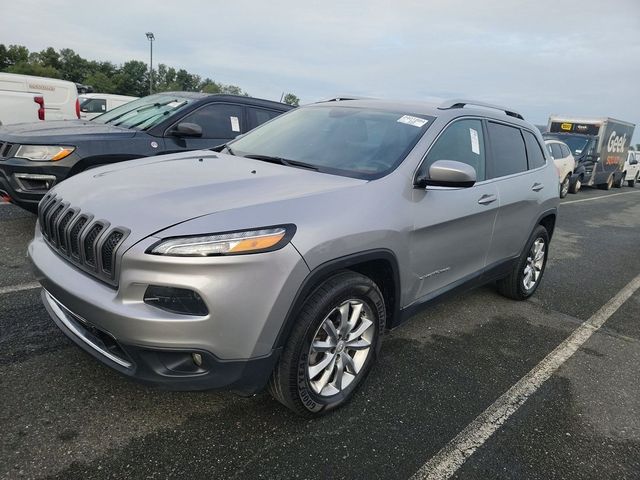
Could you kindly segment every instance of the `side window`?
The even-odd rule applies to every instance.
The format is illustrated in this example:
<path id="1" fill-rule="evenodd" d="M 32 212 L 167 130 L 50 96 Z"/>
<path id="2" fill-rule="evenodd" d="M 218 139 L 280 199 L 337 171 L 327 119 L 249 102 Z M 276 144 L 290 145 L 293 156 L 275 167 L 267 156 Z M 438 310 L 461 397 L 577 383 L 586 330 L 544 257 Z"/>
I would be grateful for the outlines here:
<path id="1" fill-rule="evenodd" d="M 106 100 L 104 99 L 91 98 L 84 101 L 81 105 L 81 111 L 87 113 L 104 113 L 106 110 Z"/>
<path id="2" fill-rule="evenodd" d="M 221 139 L 233 139 L 243 131 L 243 107 L 238 105 L 222 104 L 209 104 L 185 116 L 180 122 L 194 123 L 202 127 L 203 131 L 202 138 Z"/>
<path id="3" fill-rule="evenodd" d="M 448 126 L 433 145 L 420 168 L 421 172 L 428 172 L 428 168 L 436 161 L 441 160 L 453 160 L 467 164 L 473 167 L 476 171 L 477 181 L 481 181 L 485 179 L 485 147 L 481 120 L 470 119 L 468 120 L 460 120 Z"/>
<path id="4" fill-rule="evenodd" d="M 248 130 L 252 129 L 274 118 L 284 112 L 282 112 L 250 107 L 248 107 Z"/>
<path id="5" fill-rule="evenodd" d="M 558 143 L 553 143 L 551 144 L 552 154 L 555 160 L 556 159 L 560 159 L 564 157 L 563 153 Z"/>
<path id="6" fill-rule="evenodd" d="M 538 168 L 544 166 L 545 160 L 543 152 L 536 138 L 532 133 L 523 130 L 524 137 L 527 151 L 528 163 L 529 169 L 533 169 Z"/>
<path id="7" fill-rule="evenodd" d="M 568 157 L 572 154 L 571 153 L 569 149 L 565 144 L 560 144 L 560 146 L 563 158 L 564 157 Z"/>
<path id="8" fill-rule="evenodd" d="M 520 129 L 502 124 L 488 122 L 488 130 L 491 141 L 492 153 L 492 178 L 505 176 L 526 171 L 527 169 L 527 160 L 525 146 L 523 138 Z"/>

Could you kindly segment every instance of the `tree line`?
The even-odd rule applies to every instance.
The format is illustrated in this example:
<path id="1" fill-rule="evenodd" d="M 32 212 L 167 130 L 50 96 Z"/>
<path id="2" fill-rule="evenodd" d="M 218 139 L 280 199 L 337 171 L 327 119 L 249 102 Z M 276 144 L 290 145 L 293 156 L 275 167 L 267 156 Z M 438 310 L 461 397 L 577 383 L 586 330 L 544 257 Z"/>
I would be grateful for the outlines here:
<path id="1" fill-rule="evenodd" d="M 0 44 L 0 72 L 4 72 L 62 79 L 89 86 L 96 92 L 126 95 L 141 97 L 149 94 L 149 70 L 146 62 L 131 60 L 118 65 L 108 61 L 87 60 L 71 49 L 65 48 L 59 50 L 49 47 L 39 52 L 31 51 L 23 45 L 8 45 Z M 223 93 L 248 96 L 249 94 L 238 86 L 220 83 L 208 77 L 204 78 L 196 74 L 190 73 L 184 69 L 176 69 L 160 63 L 153 71 L 153 92 L 174 91 L 194 91 L 208 93 Z M 287 103 L 298 106 L 299 100 L 296 95 L 289 93 L 282 99 Z"/>

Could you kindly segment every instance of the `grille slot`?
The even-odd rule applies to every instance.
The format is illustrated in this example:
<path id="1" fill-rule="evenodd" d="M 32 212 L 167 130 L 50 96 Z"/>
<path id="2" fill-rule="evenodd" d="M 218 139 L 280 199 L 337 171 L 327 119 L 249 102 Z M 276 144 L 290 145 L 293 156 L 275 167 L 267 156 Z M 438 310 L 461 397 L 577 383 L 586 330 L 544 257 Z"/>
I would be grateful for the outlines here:
<path id="1" fill-rule="evenodd" d="M 119 231 L 112 231 L 107 238 L 103 244 L 101 250 L 101 254 L 102 268 L 104 272 L 110 275 L 112 274 L 114 259 L 114 254 L 117 247 L 125 235 Z"/>
<path id="2" fill-rule="evenodd" d="M 85 262 L 92 267 L 95 266 L 95 243 L 97 238 L 104 228 L 103 224 L 96 224 L 91 227 L 86 236 L 83 243 L 83 249 Z"/>
<path id="3" fill-rule="evenodd" d="M 63 201 L 54 194 L 49 194 L 43 198 L 39 205 L 38 218 L 41 232 L 50 247 L 66 260 L 91 275 L 114 287 L 117 287 L 116 274 L 116 252 L 129 233 L 128 229 L 120 227 L 111 228 L 107 222 L 101 220 L 96 221 L 92 215 L 85 213 Z"/>

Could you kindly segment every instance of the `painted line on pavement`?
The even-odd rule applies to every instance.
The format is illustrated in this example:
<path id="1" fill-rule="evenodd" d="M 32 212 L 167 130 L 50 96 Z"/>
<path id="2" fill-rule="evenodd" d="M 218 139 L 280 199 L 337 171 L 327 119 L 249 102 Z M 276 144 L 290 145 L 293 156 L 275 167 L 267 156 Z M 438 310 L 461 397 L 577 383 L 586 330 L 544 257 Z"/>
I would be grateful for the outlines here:
<path id="1" fill-rule="evenodd" d="M 42 286 L 37 282 L 31 282 L 29 283 L 21 284 L 12 286 L 4 287 L 0 287 L 0 295 L 11 293 L 28 290 L 36 289 Z"/>
<path id="2" fill-rule="evenodd" d="M 618 193 L 607 195 L 602 195 L 594 197 L 582 199 L 563 202 L 560 203 L 561 206 L 571 204 L 584 202 L 597 200 L 600 199 L 613 197 L 621 195 L 626 195 L 640 192 L 640 190 L 634 190 L 636 191 Z"/>
<path id="3" fill-rule="evenodd" d="M 617 311 L 620 306 L 640 288 L 640 275 L 638 275 L 586 321 L 575 330 L 536 366 L 516 383 L 446 445 L 414 474 L 410 479 L 443 480 L 448 479 L 455 474 L 468 458 L 490 438 L 527 400 L 556 371 Z"/>

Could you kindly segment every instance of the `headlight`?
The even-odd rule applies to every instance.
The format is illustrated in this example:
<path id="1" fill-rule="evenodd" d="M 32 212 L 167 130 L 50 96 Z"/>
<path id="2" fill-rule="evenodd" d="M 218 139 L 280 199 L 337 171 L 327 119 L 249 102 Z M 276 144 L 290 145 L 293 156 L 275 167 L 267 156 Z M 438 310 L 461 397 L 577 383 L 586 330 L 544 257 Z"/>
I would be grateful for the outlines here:
<path id="1" fill-rule="evenodd" d="M 70 155 L 76 148 L 72 146 L 55 146 L 33 145 L 21 145 L 16 152 L 15 157 L 22 158 L 33 161 L 58 161 Z"/>
<path id="2" fill-rule="evenodd" d="M 230 255 L 252 253 L 257 253 L 276 250 L 283 247 L 292 237 L 295 232 L 295 226 L 290 225 L 270 227 L 258 229 L 219 234 L 171 238 L 163 240 L 150 248 L 146 253 L 171 256 L 205 256 Z"/>

